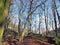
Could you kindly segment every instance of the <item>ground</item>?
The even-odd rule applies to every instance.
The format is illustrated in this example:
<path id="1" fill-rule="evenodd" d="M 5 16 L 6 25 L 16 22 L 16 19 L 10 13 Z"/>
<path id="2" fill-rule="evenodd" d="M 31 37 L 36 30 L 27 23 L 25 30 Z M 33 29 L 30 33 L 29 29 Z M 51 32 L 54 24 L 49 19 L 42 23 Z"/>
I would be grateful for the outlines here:
<path id="1" fill-rule="evenodd" d="M 23 41 L 21 42 L 18 41 L 17 43 L 16 41 L 17 45 L 50 45 L 52 44 L 48 43 L 48 40 L 41 40 L 36 37 L 25 37 Z M 5 45 L 4 43 L 3 45 Z"/>
<path id="2" fill-rule="evenodd" d="M 21 45 L 52 45 L 44 41 L 34 38 L 25 38 Z"/>

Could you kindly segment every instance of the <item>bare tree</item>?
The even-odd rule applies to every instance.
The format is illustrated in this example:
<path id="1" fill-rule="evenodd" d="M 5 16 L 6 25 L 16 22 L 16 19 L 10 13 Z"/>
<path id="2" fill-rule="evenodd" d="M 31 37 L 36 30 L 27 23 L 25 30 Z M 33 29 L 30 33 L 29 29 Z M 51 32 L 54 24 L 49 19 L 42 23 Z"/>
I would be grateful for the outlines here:
<path id="1" fill-rule="evenodd" d="M 41 30 L 40 31 L 41 26 L 40 25 L 42 22 L 40 20 L 41 14 L 39 13 L 39 34 L 41 34 L 40 32 Z"/>
<path id="2" fill-rule="evenodd" d="M 52 30 L 54 30 L 54 28 L 53 24 L 54 24 L 52 19 Z"/>
<path id="3" fill-rule="evenodd" d="M 56 4 L 56 0 L 54 0 L 54 4 L 56 13 L 58 17 L 59 22 L 60 25 L 60 19 L 59 18 L 60 18 L 57 8 Z"/>
<path id="4" fill-rule="evenodd" d="M 29 16 L 31 16 L 34 12 L 34 10 L 35 12 L 37 8 L 42 6 L 42 4 L 43 4 L 48 0 L 45 0 L 45 1 L 36 6 L 35 5 L 35 9 L 34 7 L 32 11 L 30 11 L 31 7 L 28 12 L 29 12 L 27 17 L 26 20 L 25 24 L 24 25 L 24 31 L 22 33 L 22 40 L 26 31 L 26 25 L 29 18 Z"/>
<path id="5" fill-rule="evenodd" d="M 57 38 L 58 33 L 57 35 L 58 31 L 57 33 L 57 27 L 56 16 L 55 6 L 55 2 L 54 1 L 56 0 L 52 0 L 52 11 L 54 18 L 55 28 L 56 36 Z"/>
<path id="6" fill-rule="evenodd" d="M 46 36 L 48 32 L 47 25 L 47 21 L 46 10 L 46 4 L 44 2 L 44 10 L 45 22 L 46 32 Z"/>
<path id="7" fill-rule="evenodd" d="M 23 0 L 20 0 L 19 10 L 18 19 L 19 20 L 18 25 L 18 31 L 19 41 L 21 41 L 21 37 L 20 39 L 22 32 L 22 26 L 21 23 L 22 25 L 21 21 L 22 17 L 20 16 L 23 14 L 24 10 L 23 6 L 24 6 Z"/>
<path id="8" fill-rule="evenodd" d="M 32 15 L 37 9 L 37 8 L 42 6 L 42 4 L 43 4 L 48 0 L 46 0 L 38 5 L 35 5 L 32 9 L 33 3 L 34 0 L 29 0 L 30 4 L 28 10 L 28 15 L 24 24 L 24 30 L 21 35 L 21 39 L 22 41 L 24 37 L 26 32 L 26 25 L 28 21 L 30 21 Z M 30 25 L 31 27 L 31 22 Z M 29 18 L 30 18 L 30 19 L 29 20 Z M 31 28 L 30 27 L 30 29 L 31 29 Z"/>

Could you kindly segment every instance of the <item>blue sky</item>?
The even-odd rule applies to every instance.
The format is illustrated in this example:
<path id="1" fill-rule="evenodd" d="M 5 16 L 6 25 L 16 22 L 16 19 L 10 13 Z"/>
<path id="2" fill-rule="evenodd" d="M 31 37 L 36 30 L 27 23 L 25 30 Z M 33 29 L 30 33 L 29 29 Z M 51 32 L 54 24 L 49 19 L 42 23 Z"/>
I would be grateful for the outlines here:
<path id="1" fill-rule="evenodd" d="M 12 0 L 12 4 L 13 2 L 14 4 L 10 6 L 10 13 L 8 13 L 12 16 L 14 16 L 14 18 L 12 18 L 14 23 L 16 20 L 17 25 L 18 23 L 18 18 L 19 8 L 17 8 L 21 5 L 20 4 L 19 0 Z M 50 25 L 51 27 L 50 23 L 51 24 L 50 20 L 51 22 L 50 18 L 54 19 L 53 18 L 52 11 L 51 10 L 51 6 L 52 2 L 51 1 L 53 0 L 48 0 L 46 4 L 47 7 L 46 8 L 48 7 L 48 11 L 49 15 L 48 13 L 49 19 L 49 28 L 51 28 Z M 44 30 L 45 26 L 44 21 L 45 23 L 44 19 L 44 15 L 42 9 L 39 9 L 39 8 L 34 12 L 37 13 L 42 12 L 41 17 L 41 19 L 43 23 L 41 24 L 41 28 L 43 28 Z M 33 23 L 34 26 L 34 23 L 36 20 L 37 22 L 36 23 L 38 27 L 39 22 L 38 18 L 39 20 L 39 15 L 37 14 L 33 14 L 33 17 L 35 21 L 34 22 Z M 28 9 L 27 11 L 28 6 L 25 11 L 23 15 L 22 20 L 24 23 L 24 19 L 25 21 L 27 14 L 28 16 L 28 11 L 27 13 Z M 58 10 L 60 15 L 60 1 L 59 3 L 60 0 L 56 0 L 57 7 L 59 7 Z M 29 4 L 29 1 L 28 0 L 24 0 L 24 6 L 26 4 L 27 7 Z M 47 9 L 46 12 L 47 14 Z M 15 1 L 15 2 L 14 3 L 14 1 Z M 39 4 L 39 3 L 38 2 L 38 4 Z M 40 10 L 40 11 L 39 12 L 39 10 Z M 34 15 L 35 15 L 35 16 L 34 17 Z M 58 20 L 57 21 L 58 23 Z"/>

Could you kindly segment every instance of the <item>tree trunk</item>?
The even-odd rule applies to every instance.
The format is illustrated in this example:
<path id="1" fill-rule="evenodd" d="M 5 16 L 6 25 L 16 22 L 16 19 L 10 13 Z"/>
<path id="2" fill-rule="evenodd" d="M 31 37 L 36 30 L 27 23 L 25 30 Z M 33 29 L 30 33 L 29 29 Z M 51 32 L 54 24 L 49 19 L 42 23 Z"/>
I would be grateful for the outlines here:
<path id="1" fill-rule="evenodd" d="M 56 12 L 58 17 L 59 22 L 60 24 L 59 15 L 56 4 L 56 0 L 54 0 L 54 4 Z"/>
<path id="2" fill-rule="evenodd" d="M 18 23 L 18 37 L 19 37 L 19 41 L 21 41 L 21 35 L 22 35 L 22 25 L 21 25 L 21 19 L 20 19 L 21 17 L 20 16 L 18 18 L 19 19 L 19 23 Z M 20 14 L 19 14 L 20 15 Z"/>
<path id="3" fill-rule="evenodd" d="M 2 12 L 3 12 L 3 18 L 4 16 L 3 21 L 5 24 L 5 19 L 8 14 L 10 4 L 10 0 L 5 0 L 7 1 L 3 4 L 5 4 L 4 9 Z M 0 38 L 1 40 L 0 41 L 2 41 L 2 38 L 4 30 L 4 25 L 3 23 L 1 27 L 0 25 L 1 29 L 1 31 Z M 3 2 L 2 1 L 2 3 L 3 3 Z M 2 6 L 2 8 L 3 8 L 3 7 Z"/>
<path id="4" fill-rule="evenodd" d="M 52 19 L 52 30 L 54 30 L 53 21 Z"/>
<path id="5" fill-rule="evenodd" d="M 18 29 L 18 36 L 20 36 L 20 22 L 21 22 L 19 18 Z"/>
<path id="6" fill-rule="evenodd" d="M 55 5 L 54 1 L 56 0 L 52 0 L 52 10 L 54 18 L 55 27 L 56 37 L 58 36 L 57 32 L 58 34 L 57 27 L 56 16 L 55 6 L 54 3 Z"/>
<path id="7" fill-rule="evenodd" d="M 40 33 L 40 13 L 39 15 L 39 35 Z"/>
<path id="8" fill-rule="evenodd" d="M 46 7 L 44 2 L 44 10 L 45 22 L 46 32 L 46 36 L 48 32 L 47 28 L 47 24 L 46 13 Z"/>

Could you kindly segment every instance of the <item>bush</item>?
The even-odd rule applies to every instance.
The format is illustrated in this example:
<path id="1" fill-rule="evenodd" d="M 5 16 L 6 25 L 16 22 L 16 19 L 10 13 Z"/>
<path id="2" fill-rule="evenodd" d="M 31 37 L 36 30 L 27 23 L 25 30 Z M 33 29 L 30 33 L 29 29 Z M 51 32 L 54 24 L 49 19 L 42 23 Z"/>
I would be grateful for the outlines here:
<path id="1" fill-rule="evenodd" d="M 45 37 L 47 38 L 49 43 L 54 44 L 55 44 L 55 43 L 54 39 L 53 41 L 54 37 Z"/>
<path id="2" fill-rule="evenodd" d="M 55 41 L 56 45 L 60 45 L 60 39 L 57 37 L 56 36 L 53 40 Z"/>
<path id="3" fill-rule="evenodd" d="M 28 33 L 29 38 L 30 37 L 34 36 L 33 35 L 32 31 L 31 33 Z"/>

